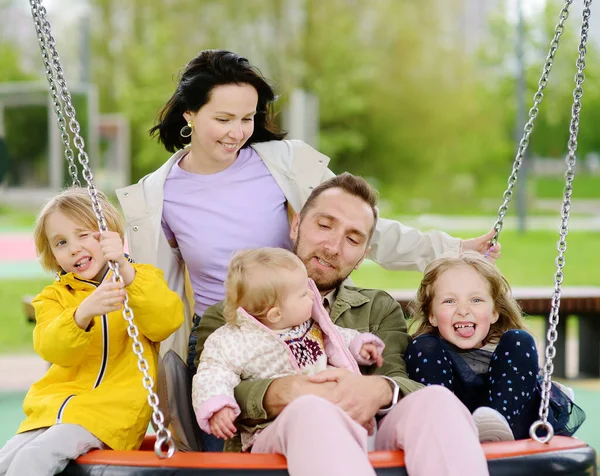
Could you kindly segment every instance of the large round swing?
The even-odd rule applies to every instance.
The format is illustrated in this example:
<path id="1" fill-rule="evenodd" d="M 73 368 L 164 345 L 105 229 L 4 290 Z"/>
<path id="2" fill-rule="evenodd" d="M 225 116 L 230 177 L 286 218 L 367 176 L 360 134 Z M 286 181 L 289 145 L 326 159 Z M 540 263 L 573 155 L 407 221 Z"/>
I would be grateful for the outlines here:
<path id="1" fill-rule="evenodd" d="M 549 401 L 558 324 L 565 251 L 575 165 L 585 59 L 591 0 L 584 0 L 583 18 L 571 118 L 565 178 L 566 182 L 561 213 L 561 224 L 556 263 L 555 284 L 550 313 L 539 420 L 533 424 L 530 431 L 531 439 L 511 442 L 482 444 L 490 471 L 493 476 L 508 475 L 514 476 L 534 474 L 551 475 L 595 475 L 597 471 L 595 450 L 574 437 L 554 436 L 553 427 L 548 423 Z M 152 378 L 148 374 L 133 313 L 125 299 L 123 314 L 128 323 L 128 332 L 133 341 L 132 347 L 139 360 L 138 365 L 143 375 L 142 385 L 148 392 L 148 401 L 153 410 L 152 419 L 157 434 L 146 437 L 139 451 L 93 451 L 70 463 L 61 475 L 94 475 L 113 476 L 136 475 L 189 475 L 193 474 L 214 475 L 282 475 L 287 474 L 286 459 L 280 455 L 180 452 L 175 452 L 175 443 L 170 430 L 165 424 Z M 73 140 L 101 232 L 107 229 L 102 210 L 97 198 L 96 191 L 80 131 L 51 31 L 51 27 L 41 0 L 29 0 L 59 129 L 74 186 L 80 186 L 69 130 L 73 135 Z M 495 226 L 494 243 L 503 227 L 503 223 L 534 124 L 564 27 L 573 0 L 565 0 L 538 86 L 517 152 Z M 369 453 L 370 460 L 378 475 L 406 475 L 403 451 L 379 451 Z M 110 262 L 110 266 L 114 273 L 114 279 L 119 280 L 118 264 Z"/>

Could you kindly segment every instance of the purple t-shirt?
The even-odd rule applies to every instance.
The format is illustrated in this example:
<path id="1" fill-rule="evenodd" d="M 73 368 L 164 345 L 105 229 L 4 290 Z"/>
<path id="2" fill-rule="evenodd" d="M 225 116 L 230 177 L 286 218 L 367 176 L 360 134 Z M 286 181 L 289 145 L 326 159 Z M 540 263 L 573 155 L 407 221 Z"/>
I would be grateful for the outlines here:
<path id="1" fill-rule="evenodd" d="M 195 297 L 195 312 L 200 316 L 208 307 L 224 299 L 224 283 L 230 258 L 234 252 L 243 249 L 266 247 L 278 247 L 291 249 L 286 199 L 261 158 L 250 146 L 241 150 L 235 162 L 228 168 L 215 174 L 205 175 L 190 173 L 180 167 L 179 162 L 172 167 L 165 183 L 162 222 L 163 229 L 167 239 L 175 238 L 189 271 Z"/>

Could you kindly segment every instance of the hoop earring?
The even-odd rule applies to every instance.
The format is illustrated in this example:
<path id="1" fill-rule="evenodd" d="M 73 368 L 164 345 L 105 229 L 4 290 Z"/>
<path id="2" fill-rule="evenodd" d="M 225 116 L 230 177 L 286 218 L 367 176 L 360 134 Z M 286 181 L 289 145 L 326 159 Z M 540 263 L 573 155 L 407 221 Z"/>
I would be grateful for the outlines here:
<path id="1" fill-rule="evenodd" d="M 186 138 L 190 137 L 192 135 L 193 131 L 193 121 L 189 120 L 188 123 L 181 128 L 180 133 L 181 137 Z"/>

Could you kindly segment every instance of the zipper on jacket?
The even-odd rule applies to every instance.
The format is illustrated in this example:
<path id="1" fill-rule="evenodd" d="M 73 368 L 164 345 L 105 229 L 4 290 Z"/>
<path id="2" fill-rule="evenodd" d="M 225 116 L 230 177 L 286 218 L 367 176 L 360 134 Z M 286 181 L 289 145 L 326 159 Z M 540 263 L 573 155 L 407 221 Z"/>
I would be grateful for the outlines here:
<path id="1" fill-rule="evenodd" d="M 102 357 L 98 374 L 95 382 L 93 386 L 93 389 L 97 388 L 101 383 L 104 377 L 108 363 L 109 340 L 108 331 L 108 318 L 105 313 L 102 317 Z M 101 283 L 103 283 L 111 268 L 108 268 L 102 277 L 99 284 L 94 282 L 81 279 L 76 276 L 74 276 L 78 281 L 87 283 L 92 285 L 97 288 Z"/>
<path id="2" fill-rule="evenodd" d="M 102 316 L 102 330 L 103 342 L 102 359 L 99 371 L 97 378 L 93 387 L 94 389 L 98 387 L 102 381 L 106 371 L 108 360 L 109 341 L 108 338 L 108 319 L 106 314 Z"/>
<path id="3" fill-rule="evenodd" d="M 57 415 L 56 424 L 58 424 L 62 423 L 62 419 L 64 412 L 64 410 L 67 404 L 71 399 L 75 397 L 75 395 L 70 395 L 61 405 L 58 411 Z"/>
<path id="4" fill-rule="evenodd" d="M 86 283 L 94 286 L 97 287 L 104 282 L 105 279 L 110 270 L 110 266 L 105 272 L 101 279 L 99 283 L 97 283 L 93 281 L 83 279 L 74 274 L 73 273 L 73 278 L 78 281 Z"/>

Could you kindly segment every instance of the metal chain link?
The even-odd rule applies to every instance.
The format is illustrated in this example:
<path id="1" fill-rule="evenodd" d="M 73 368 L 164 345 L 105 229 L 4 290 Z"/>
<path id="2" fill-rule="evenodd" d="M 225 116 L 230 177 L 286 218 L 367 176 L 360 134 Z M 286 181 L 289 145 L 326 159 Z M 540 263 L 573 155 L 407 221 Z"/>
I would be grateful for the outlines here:
<path id="1" fill-rule="evenodd" d="M 42 16 L 41 9 L 45 12 L 45 8 L 34 1 L 30 1 L 31 8 L 35 27 L 45 69 L 46 77 L 48 81 L 53 105 L 53 109 L 55 113 L 64 149 L 64 155 L 68 162 L 68 170 L 72 180 L 72 185 L 80 187 L 81 185 L 77 173 L 77 167 L 74 161 L 74 154 L 70 144 L 71 138 L 66 128 L 66 123 L 63 111 L 63 105 L 60 101 L 52 68 L 50 57 L 48 51 L 48 40 L 42 25 Z"/>
<path id="2" fill-rule="evenodd" d="M 552 425 L 548 422 L 549 406 L 553 369 L 553 362 L 556 352 L 554 345 L 558 337 L 557 326 L 559 322 L 559 312 L 565 261 L 564 254 L 567 248 L 566 239 L 571 206 L 572 184 L 575 175 L 576 155 L 581 107 L 582 87 L 585 77 L 583 72 L 586 65 L 585 59 L 592 0 L 584 0 L 583 19 L 581 29 L 581 40 L 578 48 L 579 54 L 576 62 L 577 70 L 575 77 L 575 87 L 573 93 L 573 101 L 569 131 L 568 153 L 565 159 L 567 170 L 565 174 L 565 185 L 563 202 L 561 210 L 562 219 L 557 246 L 558 254 L 556 261 L 555 285 L 553 294 L 549 319 L 550 326 L 547 333 L 547 345 L 545 353 L 544 378 L 542 388 L 542 399 L 539 412 L 540 419 L 533 424 L 530 429 L 530 437 L 541 443 L 548 443 L 552 438 L 554 433 Z M 545 428 L 547 433 L 543 436 L 539 436 L 537 432 L 540 428 Z"/>
<path id="3" fill-rule="evenodd" d="M 524 127 L 524 132 L 519 144 L 516 156 L 513 163 L 513 168 L 508 180 L 508 187 L 503 196 L 503 202 L 498 211 L 498 217 L 494 227 L 495 232 L 491 242 L 492 245 L 496 243 L 503 226 L 503 220 L 508 210 L 508 205 L 512 198 L 513 194 L 513 189 L 517 181 L 518 175 L 529 144 L 529 138 L 534 126 L 534 122 L 539 112 L 539 106 L 543 99 L 543 92 L 547 85 L 550 72 L 552 68 L 555 55 L 559 47 L 559 40 L 564 30 L 564 23 L 568 17 L 569 13 L 569 8 L 574 0 L 566 0 L 559 16 L 559 21 L 555 28 L 554 33 L 546 59 L 541 77 L 538 83 L 538 88 L 533 97 L 534 102 L 528 114 L 529 118 Z"/>
<path id="4" fill-rule="evenodd" d="M 81 164 L 82 160 L 88 163 L 88 156 L 84 149 L 84 142 L 80 134 L 80 126 L 75 117 L 75 110 L 71 102 L 71 97 L 64 76 L 58 53 L 55 46 L 55 41 L 51 33 L 51 27 L 46 17 L 46 8 L 40 5 L 39 12 L 43 25 L 43 29 L 52 59 L 52 65 L 55 72 L 56 81 L 60 87 L 60 94 L 63 102 L 65 115 L 69 118 L 69 127 L 74 136 L 73 142 L 78 151 L 78 159 Z"/>
<path id="5" fill-rule="evenodd" d="M 78 159 L 83 168 L 83 176 L 86 180 L 88 192 L 92 201 L 100 232 L 107 232 L 107 224 L 97 194 L 97 189 L 93 181 L 93 175 L 90 168 L 87 154 L 84 150 L 84 142 L 80 134 L 80 128 L 62 70 L 54 39 L 51 34 L 51 27 L 46 17 L 46 10 L 41 4 L 41 0 L 30 0 L 31 8 L 49 83 L 53 99 L 57 99 L 55 81 L 60 85 L 61 93 L 61 98 L 64 103 L 65 114 L 69 117 L 69 127 L 74 136 L 74 144 L 78 152 Z M 154 382 L 149 373 L 149 365 L 143 354 L 145 349 L 139 339 L 139 332 L 134 320 L 134 312 L 130 307 L 127 293 L 124 302 L 123 317 L 128 322 L 127 333 L 133 339 L 132 349 L 138 360 L 138 367 L 143 376 L 142 383 L 148 394 L 147 400 L 153 411 L 152 419 L 157 429 L 156 434 L 155 453 L 160 458 L 169 458 L 175 453 L 175 444 L 169 429 L 164 426 L 164 416 L 159 407 L 159 397 L 154 391 Z M 113 273 L 113 281 L 118 282 L 122 280 L 117 262 L 109 261 L 109 266 Z M 55 102 L 55 109 L 60 128 L 62 124 L 61 134 L 64 129 L 64 117 Z M 74 184 L 79 185 L 79 181 L 75 182 L 77 175 L 77 168 L 73 160 L 72 150 L 67 159 L 75 167 Z M 50 67 L 49 56 L 52 56 L 52 67 Z M 68 148 L 68 142 L 64 145 Z"/>

